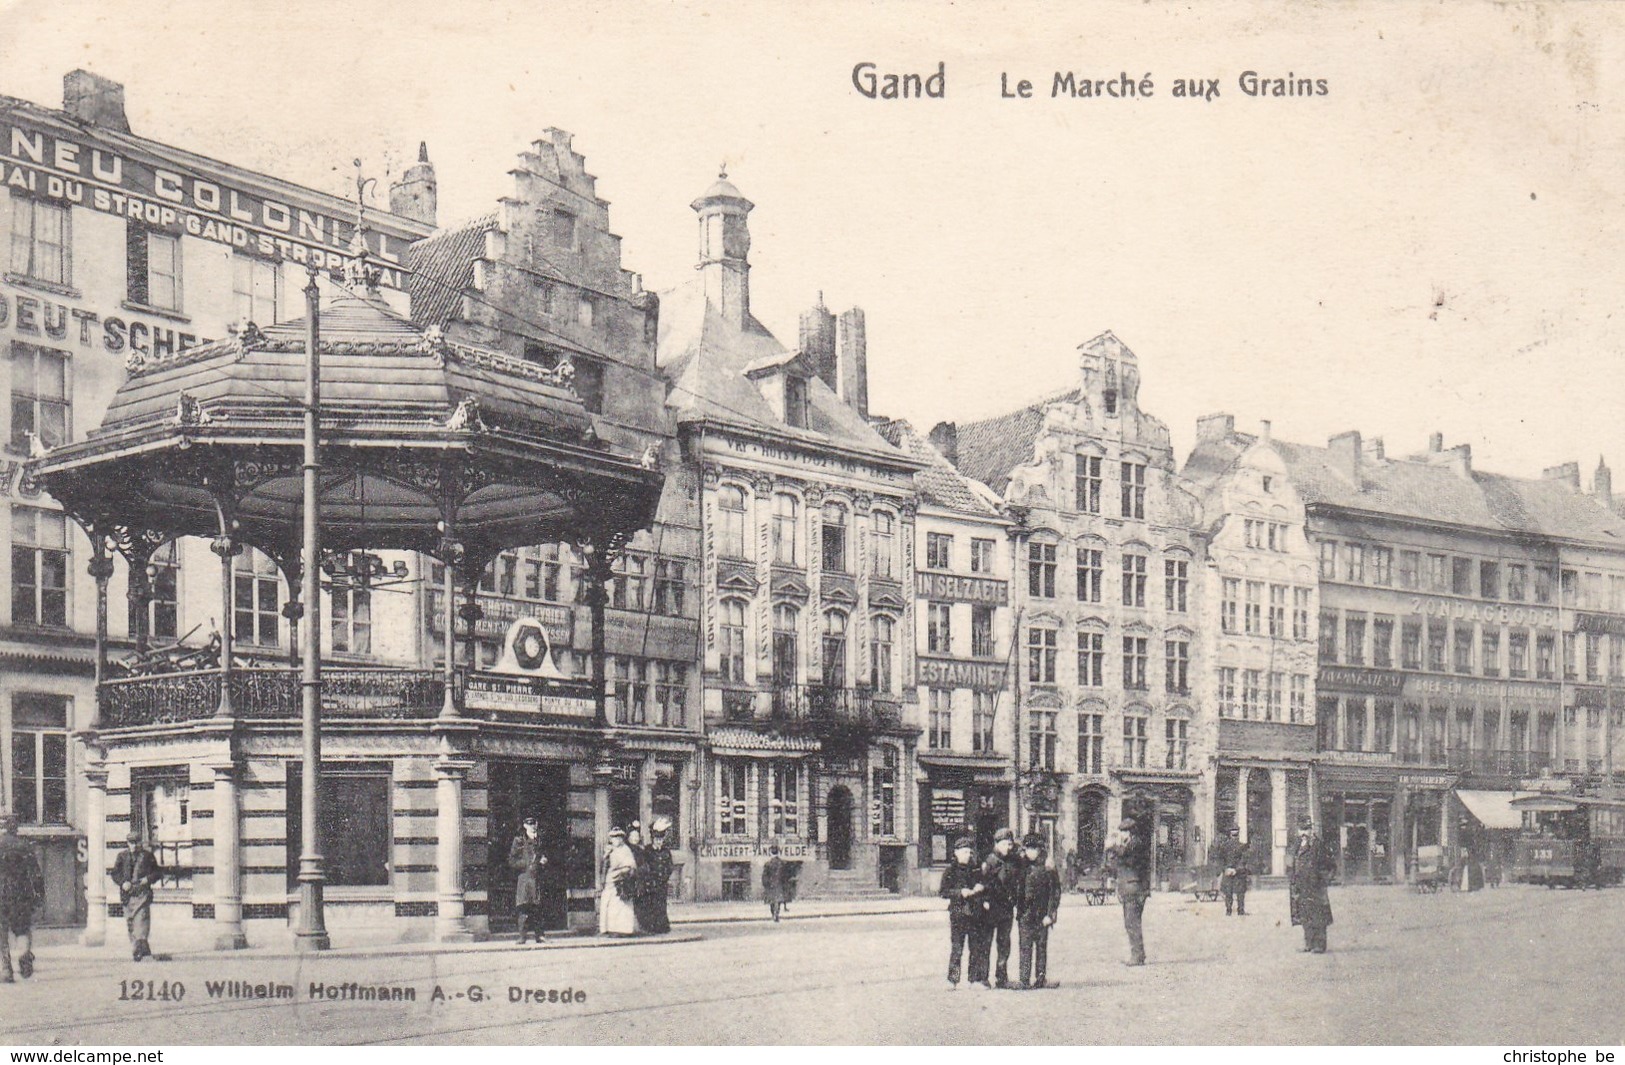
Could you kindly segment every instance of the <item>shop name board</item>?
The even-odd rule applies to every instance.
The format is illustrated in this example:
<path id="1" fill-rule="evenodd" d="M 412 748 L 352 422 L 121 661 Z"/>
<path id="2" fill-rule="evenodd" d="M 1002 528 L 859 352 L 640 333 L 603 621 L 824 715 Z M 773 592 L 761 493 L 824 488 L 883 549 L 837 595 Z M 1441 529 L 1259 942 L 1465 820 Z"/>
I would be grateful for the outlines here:
<path id="1" fill-rule="evenodd" d="M 734 843 L 717 843 L 707 842 L 701 844 L 699 848 L 700 857 L 730 859 L 770 857 L 769 843 L 752 842 Z M 804 842 L 778 843 L 780 857 L 787 860 L 799 860 L 813 858 L 812 847 Z"/>
<path id="2" fill-rule="evenodd" d="M 1574 619 L 1574 631 L 1578 633 L 1593 633 L 1617 635 L 1625 635 L 1625 615 L 1620 615 L 1577 612 Z"/>
<path id="3" fill-rule="evenodd" d="M 47 131 L 0 120 L 0 184 L 10 190 L 132 220 L 150 228 L 197 237 L 261 255 L 327 269 L 341 269 L 353 259 L 354 223 L 322 212 L 280 201 L 215 178 L 166 168 L 99 145 L 61 137 Z M 365 235 L 369 255 L 381 270 L 381 283 L 397 289 L 404 286 L 399 254 L 412 239 L 374 230 Z"/>
<path id="4" fill-rule="evenodd" d="M 1417 774 L 1400 772 L 1397 779 L 1401 785 L 1416 788 L 1449 788 L 1454 787 L 1457 781 L 1456 776 L 1449 774 Z"/>
<path id="5" fill-rule="evenodd" d="M 1423 696 L 1446 696 L 1498 700 L 1504 697 L 1516 702 L 1557 704 L 1560 690 L 1554 685 L 1517 684 L 1512 686 L 1504 682 L 1481 680 L 1468 680 L 1430 676 L 1411 677 L 1407 689 L 1408 694 Z"/>
<path id="6" fill-rule="evenodd" d="M 600 763 L 593 768 L 594 776 L 608 783 L 625 786 L 634 786 L 639 784 L 641 780 L 642 762 L 624 761 L 622 762 L 608 762 Z"/>
<path id="7" fill-rule="evenodd" d="M 1573 696 L 1572 705 L 1577 707 L 1606 709 L 1610 704 L 1610 689 L 1603 687 L 1594 687 L 1576 686 L 1573 690 Z M 1612 700 L 1617 703 L 1625 702 L 1625 698 L 1617 697 Z"/>
<path id="8" fill-rule="evenodd" d="M 1320 668 L 1317 677 L 1317 688 L 1365 693 L 1386 694 L 1398 694 L 1403 690 L 1406 678 L 1404 674 L 1393 671 L 1371 668 L 1326 666 Z"/>
<path id="9" fill-rule="evenodd" d="M 64 345 L 90 349 L 99 344 L 107 353 L 116 354 L 129 350 L 156 356 L 168 355 L 210 341 L 196 335 L 133 316 L 101 315 L 84 307 L 12 291 L 0 291 L 0 328 L 10 327 L 18 337 L 37 338 L 46 345 Z"/>
<path id="10" fill-rule="evenodd" d="M 762 443 L 723 436 L 714 436 L 710 438 L 732 454 L 807 467 L 830 470 L 882 480 L 912 483 L 912 473 L 891 469 L 881 465 L 856 461 L 816 447 L 801 448 Z"/>
<path id="11" fill-rule="evenodd" d="M 1002 662 L 984 662 L 922 657 L 917 658 L 917 675 L 919 684 L 940 688 L 963 688 L 981 691 L 1002 691 L 1006 685 L 1006 664 Z"/>
<path id="12" fill-rule="evenodd" d="M 916 595 L 920 598 L 943 601 L 962 602 L 996 606 L 1006 605 L 1008 601 L 1008 586 L 1006 581 L 985 578 L 923 572 L 916 572 Z"/>
<path id="13" fill-rule="evenodd" d="M 471 709 L 531 713 L 543 715 L 594 718 L 596 712 L 595 703 L 589 693 L 561 688 L 536 679 L 476 673 L 469 677 L 464 694 L 464 705 Z"/>
<path id="14" fill-rule="evenodd" d="M 963 823 L 965 819 L 965 796 L 962 789 L 942 789 L 933 789 L 931 800 L 931 814 L 933 823 L 939 825 L 953 825 Z"/>
<path id="15" fill-rule="evenodd" d="M 475 623 L 475 636 L 483 638 L 502 638 L 512 622 L 522 618 L 534 618 L 542 625 L 554 647 L 568 647 L 572 644 L 574 628 L 574 611 L 569 607 L 518 601 L 494 596 L 480 595 L 477 600 L 483 614 Z M 436 634 L 443 634 L 444 591 L 433 588 L 430 595 L 430 628 Z M 461 596 L 456 607 L 461 608 Z"/>
<path id="16" fill-rule="evenodd" d="M 1491 623 L 1555 627 L 1558 623 L 1558 611 L 1554 608 L 1510 604 L 1480 603 L 1455 599 L 1418 596 L 1411 596 L 1411 611 L 1415 614 Z"/>

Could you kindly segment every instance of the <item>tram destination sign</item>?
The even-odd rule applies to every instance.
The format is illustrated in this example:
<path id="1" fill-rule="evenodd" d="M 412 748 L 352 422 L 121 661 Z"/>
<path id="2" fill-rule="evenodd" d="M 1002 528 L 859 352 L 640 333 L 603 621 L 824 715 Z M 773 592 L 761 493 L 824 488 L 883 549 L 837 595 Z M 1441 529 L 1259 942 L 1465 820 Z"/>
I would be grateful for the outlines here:
<path id="1" fill-rule="evenodd" d="M 538 714 L 543 715 L 594 718 L 596 705 L 588 693 L 576 687 L 565 687 L 537 678 L 475 673 L 469 677 L 464 695 L 464 705 L 470 709 Z"/>

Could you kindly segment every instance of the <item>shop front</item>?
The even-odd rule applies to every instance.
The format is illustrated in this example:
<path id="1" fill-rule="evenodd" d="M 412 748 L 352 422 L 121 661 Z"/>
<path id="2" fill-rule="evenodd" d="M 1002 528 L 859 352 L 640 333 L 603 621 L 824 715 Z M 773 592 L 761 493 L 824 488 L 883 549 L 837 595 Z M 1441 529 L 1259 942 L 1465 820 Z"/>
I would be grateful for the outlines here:
<path id="1" fill-rule="evenodd" d="M 1134 818 L 1140 825 L 1151 825 L 1153 850 L 1152 881 L 1167 890 L 1181 888 L 1191 875 L 1191 869 L 1203 860 L 1206 842 L 1195 817 L 1197 773 L 1176 771 L 1152 772 L 1119 771 L 1118 780 L 1122 814 Z"/>
<path id="2" fill-rule="evenodd" d="M 1013 774 L 1006 759 L 929 752 L 918 753 L 920 833 L 919 859 L 924 891 L 935 892 L 943 868 L 953 860 L 952 847 L 956 838 L 967 835 L 975 840 L 978 857 L 992 852 L 994 832 L 1010 823 Z"/>
<path id="3" fill-rule="evenodd" d="M 1323 764 L 1319 769 L 1318 788 L 1321 836 L 1336 848 L 1338 881 L 1345 883 L 1389 882 L 1404 873 L 1395 841 L 1400 838 L 1397 772 L 1391 764 L 1350 764 L 1345 760 L 1338 764 Z"/>

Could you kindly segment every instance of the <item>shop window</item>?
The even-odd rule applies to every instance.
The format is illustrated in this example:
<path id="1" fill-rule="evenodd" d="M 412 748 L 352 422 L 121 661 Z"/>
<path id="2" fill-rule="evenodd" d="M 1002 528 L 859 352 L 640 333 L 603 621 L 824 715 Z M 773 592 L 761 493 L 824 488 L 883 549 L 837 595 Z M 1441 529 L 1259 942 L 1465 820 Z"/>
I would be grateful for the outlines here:
<path id="1" fill-rule="evenodd" d="M 376 887 L 390 884 L 392 835 L 391 769 L 387 763 L 335 763 L 322 765 L 323 800 L 318 828 L 318 845 L 323 856 L 328 887 Z M 286 777 L 287 884 L 290 891 L 297 885 L 302 827 L 301 800 L 302 766 L 290 761 Z"/>
<path id="2" fill-rule="evenodd" d="M 57 627 L 67 626 L 67 574 L 69 563 L 67 519 L 61 512 L 14 504 L 11 509 L 11 620 L 12 624 Z"/>
<path id="3" fill-rule="evenodd" d="M 743 901 L 749 897 L 751 884 L 751 862 L 722 862 L 721 879 L 721 893 L 723 901 Z"/>
<path id="4" fill-rule="evenodd" d="M 183 766 L 168 767 L 136 768 L 131 771 L 131 805 L 133 825 L 141 830 L 159 865 L 165 872 L 164 887 L 191 887 L 192 845 L 188 770 Z"/>
<path id="5" fill-rule="evenodd" d="M 11 273 L 60 286 L 72 285 L 70 212 L 65 207 L 28 197 L 13 195 L 11 199 L 12 229 L 11 252 Z"/>
<path id="6" fill-rule="evenodd" d="M 768 811 L 768 835 L 775 837 L 796 836 L 800 834 L 800 763 L 792 761 L 774 761 L 769 766 L 770 781 L 769 785 L 770 799 Z"/>
<path id="7" fill-rule="evenodd" d="M 68 381 L 69 357 L 67 353 L 14 340 L 10 349 L 11 420 L 9 446 L 13 453 L 26 456 L 32 453 L 31 437 L 46 447 L 56 447 L 69 440 L 71 393 Z"/>
<path id="8" fill-rule="evenodd" d="M 68 805 L 68 728 L 70 721 L 71 699 L 66 696 L 33 692 L 14 692 L 11 698 L 11 743 L 10 778 L 12 793 L 12 811 L 19 823 L 27 825 L 63 825 L 67 823 Z"/>
<path id="9" fill-rule="evenodd" d="M 655 761 L 650 790 L 650 811 L 652 820 L 664 817 L 670 820 L 671 826 L 667 833 L 667 845 L 673 852 L 682 848 L 682 819 L 680 815 L 683 772 L 683 764 L 675 762 Z"/>
<path id="10" fill-rule="evenodd" d="M 872 768 L 873 834 L 880 837 L 892 837 L 897 835 L 896 806 L 896 794 L 899 760 L 897 748 L 887 745 L 880 748 L 880 763 Z"/>
<path id="11" fill-rule="evenodd" d="M 718 785 L 717 798 L 718 834 L 725 836 L 744 836 L 748 830 L 750 807 L 748 797 L 749 763 L 743 759 L 722 759 L 717 762 Z"/>

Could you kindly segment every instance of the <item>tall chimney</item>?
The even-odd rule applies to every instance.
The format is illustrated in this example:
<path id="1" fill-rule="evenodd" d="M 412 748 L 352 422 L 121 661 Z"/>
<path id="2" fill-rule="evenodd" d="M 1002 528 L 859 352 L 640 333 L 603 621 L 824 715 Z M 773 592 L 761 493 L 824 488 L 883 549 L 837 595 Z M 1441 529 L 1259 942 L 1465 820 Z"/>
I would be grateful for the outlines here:
<path id="1" fill-rule="evenodd" d="M 724 168 L 708 190 L 690 205 L 700 219 L 700 253 L 697 268 L 701 271 L 707 302 L 727 323 L 736 328 L 743 328 L 750 316 L 748 279 L 750 239 L 747 216 L 754 206 L 728 179 Z"/>
<path id="2" fill-rule="evenodd" d="M 1611 509 L 1613 505 L 1613 497 L 1611 485 L 1611 471 L 1604 461 L 1603 457 L 1599 455 L 1599 463 L 1594 473 L 1592 485 L 1592 494 L 1602 505 Z"/>
<path id="3" fill-rule="evenodd" d="M 1204 442 L 1221 440 L 1232 434 L 1234 430 L 1234 416 L 1224 413 L 1217 413 L 1199 417 L 1197 421 L 1197 441 Z"/>
<path id="4" fill-rule="evenodd" d="M 79 121 L 123 133 L 131 132 L 125 112 L 124 85 L 79 68 L 64 76 L 63 109 Z"/>
<path id="5" fill-rule="evenodd" d="M 1357 431 L 1348 431 L 1331 437 L 1328 442 L 1328 448 L 1334 468 L 1347 478 L 1358 488 L 1362 484 L 1360 469 L 1362 449 L 1361 434 Z"/>
<path id="6" fill-rule="evenodd" d="M 957 423 L 944 421 L 933 427 L 928 435 L 928 442 L 953 465 L 958 466 Z"/>
<path id="7" fill-rule="evenodd" d="M 809 365 L 820 379 L 834 392 L 838 389 L 836 358 L 836 317 L 825 307 L 821 291 L 815 306 L 803 312 L 800 319 L 799 348 Z"/>
<path id="8" fill-rule="evenodd" d="M 400 182 L 392 185 L 390 189 L 390 209 L 395 214 L 432 225 L 436 223 L 437 205 L 437 185 L 434 167 L 428 156 L 426 142 L 420 142 L 417 164 L 406 169 Z"/>
<path id="9" fill-rule="evenodd" d="M 1385 460 L 1385 449 L 1383 437 L 1365 439 L 1364 444 L 1364 453 L 1373 459 L 1380 462 Z"/>
<path id="10" fill-rule="evenodd" d="M 838 393 L 840 398 L 864 417 L 868 417 L 866 334 L 865 316 L 861 308 L 854 307 L 841 313 L 838 318 L 837 347 Z"/>
<path id="11" fill-rule="evenodd" d="M 1433 453 L 1440 453 L 1443 449 L 1443 433 L 1436 431 L 1430 434 L 1429 441 L 1428 450 Z"/>

